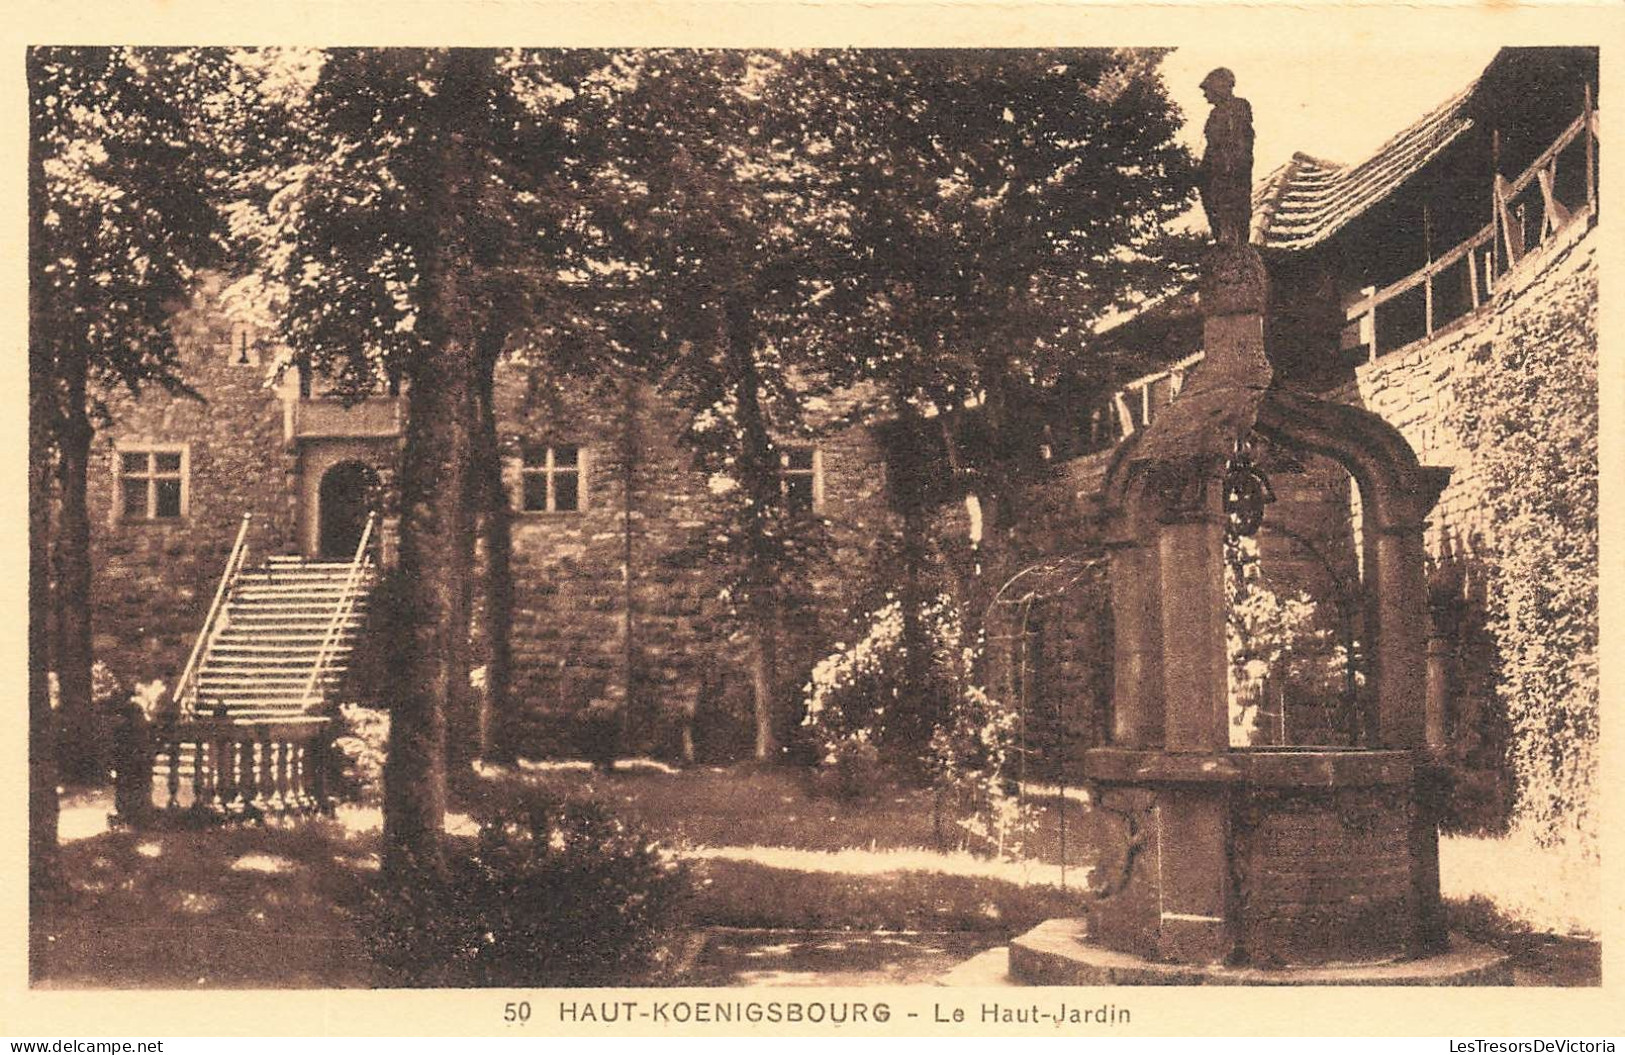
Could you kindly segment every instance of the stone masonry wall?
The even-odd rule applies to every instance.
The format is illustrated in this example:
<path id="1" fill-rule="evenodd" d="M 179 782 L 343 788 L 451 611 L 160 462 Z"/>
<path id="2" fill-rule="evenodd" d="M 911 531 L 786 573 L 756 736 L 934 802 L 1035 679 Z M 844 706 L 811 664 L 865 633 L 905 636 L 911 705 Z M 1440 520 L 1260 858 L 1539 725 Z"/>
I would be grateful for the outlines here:
<path id="1" fill-rule="evenodd" d="M 1597 239 L 1582 219 L 1531 254 L 1501 279 L 1491 303 L 1426 341 L 1396 351 L 1358 368 L 1356 382 L 1342 393 L 1343 398 L 1379 413 L 1406 437 L 1423 463 L 1450 467 L 1453 473 L 1427 529 L 1427 549 L 1436 566 L 1452 573 L 1455 593 L 1449 618 L 1450 707 L 1447 730 L 1451 755 L 1458 767 L 1452 822 L 1469 827 L 1498 821 L 1508 807 L 1510 787 L 1503 760 L 1505 728 L 1494 694 L 1498 661 L 1495 642 L 1484 627 L 1485 561 L 1492 559 L 1495 524 L 1484 514 L 1484 477 L 1468 444 L 1453 425 L 1468 365 L 1499 359 L 1498 349 L 1513 342 L 1535 342 L 1581 350 L 1594 348 L 1597 340 Z"/>
<path id="2" fill-rule="evenodd" d="M 1487 359 L 1495 345 L 1514 337 L 1579 345 L 1595 341 L 1597 293 L 1596 241 L 1581 223 L 1551 246 L 1539 249 L 1499 280 L 1495 297 L 1486 308 L 1466 316 L 1428 340 L 1399 349 L 1357 369 L 1355 383 L 1342 391 L 1339 397 L 1380 414 L 1406 437 L 1423 463 L 1452 467 L 1452 476 L 1429 525 L 1428 548 L 1436 557 L 1443 547 L 1458 547 L 1494 530 L 1481 516 L 1482 482 L 1469 447 L 1451 427 L 1450 416 L 1458 398 L 1459 377 L 1466 361 Z"/>
<path id="3" fill-rule="evenodd" d="M 514 618 L 514 691 L 525 712 L 521 752 L 535 756 L 589 754 L 609 721 L 618 724 L 625 750 L 720 761 L 748 752 L 752 701 L 742 647 L 720 595 L 725 573 L 711 554 L 719 524 L 706 478 L 694 468 L 692 452 L 681 443 L 683 413 L 670 399 L 645 382 L 609 377 L 564 392 L 532 384 L 516 369 L 505 372 L 497 387 L 506 480 L 518 509 L 524 445 L 573 445 L 582 453 L 585 502 L 577 512 L 518 512 L 513 520 Z M 880 455 L 866 430 L 854 427 L 818 439 L 822 486 L 817 515 L 827 521 L 830 547 L 807 581 L 815 604 L 787 612 L 783 680 L 786 696 L 795 693 L 854 599 L 856 574 L 867 569 L 886 513 Z"/>
<path id="4" fill-rule="evenodd" d="M 257 361 L 240 365 L 241 348 L 234 343 L 234 323 L 218 302 L 221 280 L 207 276 L 190 304 L 179 311 L 174 322 L 184 378 L 204 399 L 173 396 L 155 386 L 136 398 L 123 391 L 106 394 L 113 425 L 99 429 L 93 443 L 87 490 L 92 527 L 94 653 L 127 686 L 158 677 L 172 689 L 204 619 L 244 513 L 255 513 L 251 555 L 281 552 L 294 542 L 294 460 L 283 444 L 281 404 L 265 386 L 265 370 Z M 189 467 L 186 507 L 178 520 L 134 521 L 118 517 L 119 449 L 138 450 L 148 445 L 185 445 Z"/>
<path id="5" fill-rule="evenodd" d="M 751 701 L 741 646 L 719 598 L 722 577 L 709 552 L 716 530 L 714 499 L 681 439 L 682 411 L 649 385 L 609 378 L 562 395 L 511 367 L 498 383 L 504 471 L 515 509 L 521 508 L 521 460 L 526 445 L 577 444 L 582 460 L 583 508 L 570 512 L 516 512 L 513 522 L 515 692 L 530 717 L 525 747 L 531 754 L 580 754 L 603 729 L 583 720 L 594 704 L 629 733 L 625 748 L 673 756 L 732 757 L 749 748 Z M 88 489 L 93 528 L 95 654 L 127 685 L 158 678 L 173 688 L 208 609 L 244 512 L 254 513 L 249 559 L 310 548 L 315 536 L 313 505 L 322 470 L 345 458 L 360 458 L 391 481 L 390 439 L 322 439 L 286 444 L 283 400 L 267 383 L 259 348 L 242 364 L 241 329 L 220 305 L 221 278 L 205 275 L 192 302 L 177 311 L 175 325 L 185 379 L 202 400 L 151 390 L 136 398 L 122 392 L 107 395 L 113 422 L 96 434 Z M 822 478 L 819 509 L 830 546 L 806 583 L 814 602 L 786 613 L 785 695 L 797 694 L 810 664 L 828 649 L 887 528 L 883 461 L 868 430 L 852 427 L 817 440 Z M 182 517 L 143 521 L 119 517 L 119 453 L 156 447 L 184 450 L 187 477 Z M 850 408 L 833 399 L 813 417 L 828 419 Z"/>

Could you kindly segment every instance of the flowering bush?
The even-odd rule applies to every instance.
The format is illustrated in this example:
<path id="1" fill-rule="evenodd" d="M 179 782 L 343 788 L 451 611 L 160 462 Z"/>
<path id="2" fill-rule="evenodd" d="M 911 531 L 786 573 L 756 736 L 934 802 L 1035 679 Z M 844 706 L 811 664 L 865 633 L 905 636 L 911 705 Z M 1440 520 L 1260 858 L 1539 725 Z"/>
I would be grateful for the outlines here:
<path id="1" fill-rule="evenodd" d="M 385 710 L 345 703 L 339 707 L 341 728 L 333 743 L 338 767 L 337 778 L 339 794 L 362 804 L 375 805 L 382 801 L 384 763 L 387 755 L 389 732 L 389 714 Z"/>
<path id="2" fill-rule="evenodd" d="M 854 801 L 872 796 L 886 781 L 886 772 L 879 750 L 869 739 L 868 730 L 859 730 L 829 746 L 821 762 L 819 788 L 843 800 Z"/>
<path id="3" fill-rule="evenodd" d="M 131 694 L 131 699 L 141 710 L 144 716 L 150 721 L 165 713 L 171 703 L 166 684 L 161 680 L 155 680 L 139 683 Z"/>
<path id="4" fill-rule="evenodd" d="M 958 801 L 972 805 L 972 814 L 961 824 L 967 831 L 989 842 L 999 857 L 1018 848 L 1029 817 L 1012 780 L 1020 717 L 975 685 L 966 683 L 931 738 L 929 762 L 934 787 Z"/>
<path id="5" fill-rule="evenodd" d="M 1295 702 L 1310 707 L 1341 698 L 1350 713 L 1343 716 L 1341 732 L 1352 744 L 1359 732 L 1353 727 L 1353 691 L 1362 680 L 1357 670 L 1350 679 L 1350 649 L 1334 640 L 1334 632 L 1323 624 L 1316 603 L 1303 591 L 1285 597 L 1273 590 L 1262 572 L 1256 538 L 1228 536 L 1226 582 L 1229 606 L 1226 626 L 1232 747 L 1289 742 L 1296 738 L 1285 729 L 1273 737 L 1261 724 L 1270 708 L 1268 696 L 1275 696 L 1275 716 L 1285 725 L 1285 713 Z"/>
<path id="6" fill-rule="evenodd" d="M 971 812 L 965 830 L 987 840 L 1000 854 L 1015 847 L 1024 820 L 1011 780 L 1018 717 L 973 682 L 976 649 L 964 643 L 961 619 L 950 597 L 939 595 L 922 607 L 919 620 L 931 650 L 924 711 L 930 718 L 931 729 L 923 768 L 940 797 Z M 837 644 L 836 651 L 817 664 L 805 689 L 805 728 L 812 740 L 829 783 L 839 793 L 853 798 L 876 790 L 888 769 L 899 770 L 919 760 L 891 757 L 898 741 L 890 724 L 904 703 L 903 614 L 901 601 L 892 598 L 871 616 L 866 632 L 853 645 Z"/>
<path id="7" fill-rule="evenodd" d="M 820 765 L 834 765 L 838 749 L 844 742 L 871 743 L 885 727 L 888 705 L 895 705 L 903 688 L 896 677 L 903 627 L 901 604 L 894 600 L 873 615 L 867 633 L 851 646 L 838 642 L 833 653 L 816 664 L 804 689 L 805 709 L 803 724 L 820 753 Z"/>
<path id="8" fill-rule="evenodd" d="M 103 709 L 121 703 L 124 695 L 124 686 L 106 663 L 98 660 L 93 663 L 91 674 L 92 682 L 92 703 L 96 708 Z M 55 671 L 51 671 L 47 678 L 50 708 L 54 710 L 60 709 L 60 686 L 58 676 Z"/>
<path id="9" fill-rule="evenodd" d="M 96 660 L 92 667 L 92 702 L 99 707 L 117 702 L 123 691 L 123 686 L 120 680 L 106 663 Z"/>

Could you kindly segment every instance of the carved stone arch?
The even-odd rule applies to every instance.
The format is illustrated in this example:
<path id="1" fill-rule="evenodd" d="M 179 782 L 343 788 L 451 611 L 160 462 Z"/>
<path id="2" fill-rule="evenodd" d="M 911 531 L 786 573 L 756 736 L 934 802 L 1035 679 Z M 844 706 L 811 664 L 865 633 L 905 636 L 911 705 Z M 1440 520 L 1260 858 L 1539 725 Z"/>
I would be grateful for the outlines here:
<path id="1" fill-rule="evenodd" d="M 1203 266 L 1204 361 L 1180 395 L 1117 451 L 1109 468 L 1100 508 L 1110 547 L 1115 673 L 1110 744 L 1083 752 L 1082 774 L 1100 786 L 1103 803 L 1131 795 L 1142 805 L 1154 862 L 1090 908 L 1089 943 L 1177 970 L 1214 971 L 1219 963 L 1346 963 L 1432 955 L 1443 948 L 1434 788 L 1425 747 L 1427 609 L 1422 532 L 1448 474 L 1420 464 L 1403 436 L 1372 413 L 1277 388 L 1264 348 L 1265 275 L 1262 263 L 1248 247 L 1220 247 Z M 1362 497 L 1365 642 L 1375 734 L 1361 747 L 1232 749 L 1229 708 L 1226 474 L 1250 435 L 1335 462 L 1353 477 Z M 1305 860 L 1315 861 L 1315 881 L 1303 882 Z"/>
<path id="2" fill-rule="evenodd" d="M 1449 469 L 1421 465 L 1403 435 L 1383 418 L 1362 408 L 1328 401 L 1283 389 L 1271 389 L 1262 404 L 1254 426 L 1259 433 L 1281 446 L 1309 451 L 1338 461 L 1355 479 L 1359 487 L 1365 517 L 1378 532 L 1419 528 L 1437 501 L 1449 477 Z"/>
<path id="3" fill-rule="evenodd" d="M 1334 459 L 1352 475 L 1359 489 L 1362 513 L 1363 587 L 1370 698 L 1375 712 L 1376 747 L 1418 749 L 1425 744 L 1425 714 L 1419 703 L 1426 694 L 1426 641 L 1428 636 L 1423 526 L 1449 478 L 1449 470 L 1421 465 L 1399 430 L 1368 410 L 1273 388 L 1261 404 L 1255 427 L 1260 434 L 1283 447 L 1308 451 Z"/>
<path id="4" fill-rule="evenodd" d="M 1105 471 L 1103 484 L 1100 493 L 1100 507 L 1108 541 L 1132 537 L 1141 526 L 1132 522 L 1142 507 L 1138 500 L 1136 483 L 1144 484 L 1129 471 L 1143 434 L 1135 433 L 1124 440 L 1113 449 Z"/>

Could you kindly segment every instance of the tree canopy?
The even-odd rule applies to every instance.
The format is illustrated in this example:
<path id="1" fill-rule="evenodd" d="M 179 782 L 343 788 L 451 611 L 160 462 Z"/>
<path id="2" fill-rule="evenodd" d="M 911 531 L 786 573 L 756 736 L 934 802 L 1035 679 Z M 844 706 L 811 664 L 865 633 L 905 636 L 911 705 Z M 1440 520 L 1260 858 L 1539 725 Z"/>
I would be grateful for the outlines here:
<path id="1" fill-rule="evenodd" d="M 135 389 L 149 380 L 175 388 L 184 384 L 170 327 L 174 305 L 189 296 L 195 270 L 221 258 L 224 242 L 213 193 L 225 174 L 202 131 L 218 114 L 224 57 L 216 51 L 114 48 L 32 48 L 29 57 L 34 148 L 39 153 L 34 269 L 39 296 L 31 320 L 30 342 L 62 362 L 83 354 L 96 381 Z"/>
<path id="2" fill-rule="evenodd" d="M 386 378 L 407 383 L 407 428 L 399 476 L 403 640 L 413 642 L 397 675 L 389 825 L 393 841 L 431 852 L 443 809 L 446 738 L 466 695 L 474 535 L 491 455 L 490 374 L 504 353 L 555 376 L 629 369 L 656 381 L 688 410 L 688 437 L 729 525 L 710 544 L 733 572 L 726 589 L 756 649 L 760 754 L 772 754 L 777 622 L 796 563 L 816 540 L 784 516 L 780 443 L 807 428 L 806 398 L 833 387 L 870 382 L 874 411 L 911 416 L 983 402 L 997 420 L 1015 420 L 1023 393 L 1088 370 L 1087 335 L 1104 313 L 1164 288 L 1179 268 L 1162 228 L 1187 202 L 1192 165 L 1172 136 L 1179 118 L 1156 76 L 1156 51 L 503 51 L 476 49 L 333 49 L 221 52 L 85 53 L 36 83 L 40 111 L 139 145 L 135 150 L 52 150 L 51 173 L 74 171 L 72 205 L 41 211 L 41 269 L 54 292 L 36 327 L 54 339 L 91 332 L 117 375 L 175 379 L 158 298 L 132 296 L 130 282 L 178 298 L 219 237 L 218 205 L 243 270 L 232 292 L 272 322 L 292 356 L 349 400 L 365 399 Z M 167 98 L 124 98 L 160 70 L 201 69 L 208 58 L 211 78 L 176 78 Z M 209 151 L 195 151 L 182 128 L 213 127 Z M 59 234 L 76 248 L 54 264 L 43 244 Z M 88 91 L 107 97 L 100 109 L 72 101 Z"/>

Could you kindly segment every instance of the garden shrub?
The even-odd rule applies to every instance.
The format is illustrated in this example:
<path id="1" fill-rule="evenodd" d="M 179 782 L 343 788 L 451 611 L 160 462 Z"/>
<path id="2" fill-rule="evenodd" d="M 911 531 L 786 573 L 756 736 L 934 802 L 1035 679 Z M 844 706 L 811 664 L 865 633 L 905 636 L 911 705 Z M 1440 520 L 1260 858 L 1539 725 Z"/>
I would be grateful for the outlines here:
<path id="1" fill-rule="evenodd" d="M 967 831 L 985 840 L 999 857 L 1019 849 L 1032 811 L 1025 809 L 1014 774 L 1020 717 L 975 685 L 966 683 L 932 733 L 928 762 L 934 788 L 951 802 L 971 808 L 970 816 L 961 824 Z"/>
<path id="2" fill-rule="evenodd" d="M 367 805 L 377 805 L 382 802 L 384 765 L 387 755 L 389 732 L 389 712 L 380 709 L 345 703 L 339 707 L 339 726 L 334 740 L 335 790 L 340 797 Z"/>
<path id="3" fill-rule="evenodd" d="M 856 801 L 871 797 L 886 785 L 888 777 L 878 749 L 867 738 L 865 730 L 841 739 L 830 745 L 817 770 L 814 789 L 845 801 Z"/>
<path id="4" fill-rule="evenodd" d="M 1480 505 L 1488 531 L 1475 541 L 1488 558 L 1487 627 L 1497 642 L 1500 661 L 1499 693 L 1510 725 L 1509 755 L 1516 781 L 1517 821 L 1548 844 L 1575 833 L 1588 843 L 1596 841 L 1596 777 L 1598 762 L 1598 400 L 1594 286 L 1555 287 L 1519 326 L 1505 326 L 1499 338 L 1464 363 L 1451 425 L 1472 451 L 1472 463 L 1482 487 Z"/>
<path id="5" fill-rule="evenodd" d="M 931 649 L 923 711 L 932 724 L 923 767 L 941 801 L 971 814 L 964 826 L 1002 852 L 1016 848 L 1023 820 L 1018 791 L 1013 783 L 1018 717 L 974 682 L 976 650 L 965 643 L 959 611 L 947 595 L 939 595 L 923 605 L 919 620 Z M 870 617 L 866 632 L 851 646 L 843 644 L 816 665 L 805 688 L 803 728 L 816 749 L 822 784 L 851 799 L 881 789 L 888 775 L 919 769 L 918 759 L 897 757 L 900 743 L 889 723 L 905 701 L 902 603 L 893 597 Z"/>
<path id="6" fill-rule="evenodd" d="M 378 888 L 366 900 L 362 930 L 382 984 L 412 986 L 599 986 L 635 984 L 671 962 L 670 947 L 687 901 L 690 880 L 683 864 L 641 830 L 592 803 L 564 803 L 531 789 L 477 809 L 478 835 L 453 842 L 444 880 L 424 875 Z"/>

